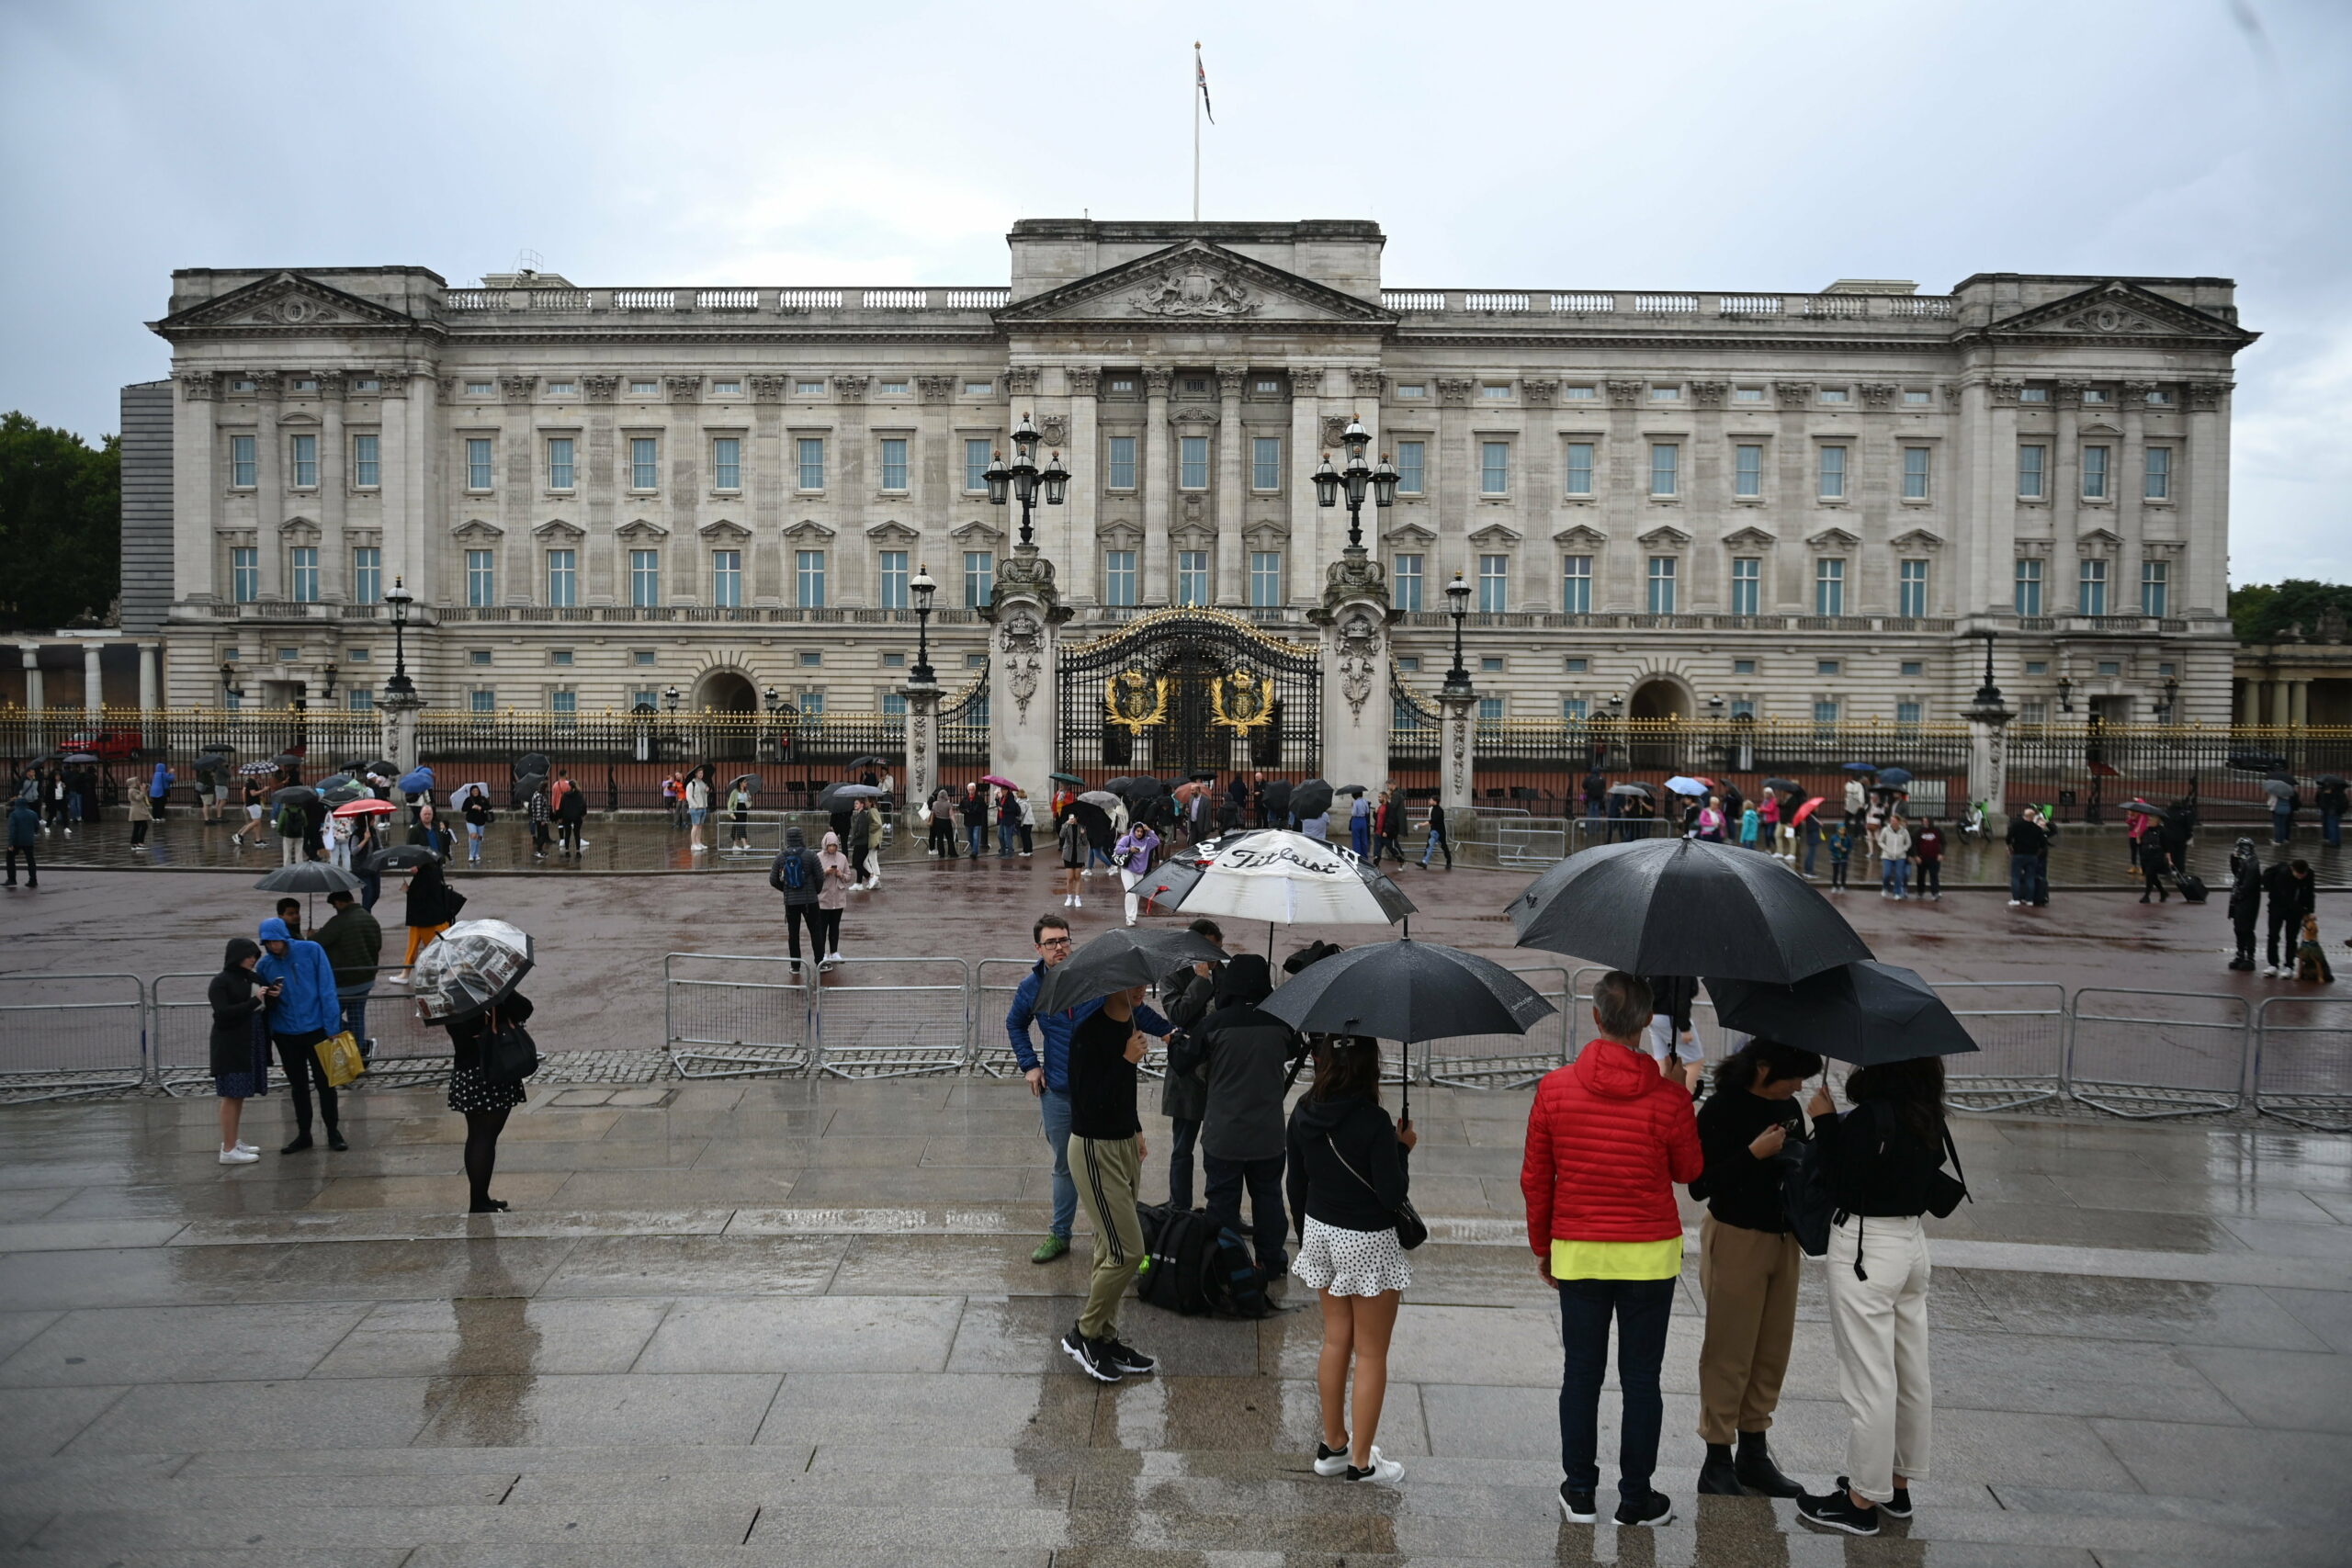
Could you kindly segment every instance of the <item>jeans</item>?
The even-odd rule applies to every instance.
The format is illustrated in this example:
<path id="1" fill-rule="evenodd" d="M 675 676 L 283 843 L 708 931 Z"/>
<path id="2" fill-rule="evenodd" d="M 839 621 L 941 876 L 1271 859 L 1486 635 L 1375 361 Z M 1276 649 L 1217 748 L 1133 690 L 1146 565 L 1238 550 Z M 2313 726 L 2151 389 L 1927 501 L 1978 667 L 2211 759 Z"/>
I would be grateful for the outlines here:
<path id="1" fill-rule="evenodd" d="M 1450 841 L 1442 831 L 1432 829 L 1429 834 L 1419 863 L 1423 868 L 1427 867 L 1430 854 L 1442 851 L 1448 869 L 1452 868 L 1453 863 Z"/>
<path id="2" fill-rule="evenodd" d="M 466 828 L 468 838 L 468 856 L 469 863 L 480 863 L 484 831 L 482 825 L 473 823 L 467 823 Z"/>
<path id="3" fill-rule="evenodd" d="M 1351 817 L 1349 827 L 1351 845 L 1353 852 L 1359 858 L 1369 859 L 1372 852 L 1372 839 L 1369 817 Z"/>
<path id="4" fill-rule="evenodd" d="M 1069 1166 L 1069 1149 L 1071 1134 L 1071 1103 L 1068 1093 L 1046 1089 L 1040 1098 L 1041 1122 L 1045 1137 L 1053 1152 L 1051 1234 L 1067 1241 L 1072 1234 L 1078 1201 L 1077 1190 Z"/>
<path id="5" fill-rule="evenodd" d="M 2010 894 L 2013 900 L 2028 904 L 2047 904 L 2048 897 L 2045 857 L 2034 854 L 2012 853 L 2010 861 Z"/>
<path id="6" fill-rule="evenodd" d="M 338 993 L 344 1028 L 350 1032 L 364 1052 L 368 1043 L 367 1012 L 372 989 L 372 981 L 368 985 L 347 989 L 340 989 Z"/>
<path id="7" fill-rule="evenodd" d="M 2288 844 L 2291 836 L 2292 810 L 2273 810 L 2273 844 Z"/>
<path id="8" fill-rule="evenodd" d="M 785 907 L 787 928 L 788 955 L 796 962 L 801 958 L 801 927 L 806 923 L 814 950 L 811 957 L 820 962 L 826 955 L 823 941 L 824 923 L 820 918 L 821 913 L 813 903 L 796 904 L 788 902 Z"/>
<path id="9" fill-rule="evenodd" d="M 1203 1153 L 1207 1212 L 1213 1224 L 1251 1236 L 1253 1253 L 1261 1271 L 1271 1278 L 1288 1268 L 1283 1236 L 1287 1227 L 1283 1190 L 1284 1156 L 1248 1160 L 1233 1160 Z M 1240 1222 L 1240 1204 L 1246 1184 L 1251 1213 L 1251 1229 L 1244 1234 Z"/>
<path id="10" fill-rule="evenodd" d="M 1913 1482 L 1929 1477 L 1933 1408 L 1927 1308 L 1932 1270 L 1921 1221 L 1917 1217 L 1850 1218 L 1832 1228 L 1826 1264 L 1831 1327 L 1839 1367 L 1839 1393 L 1850 1416 L 1846 1466 L 1851 1489 L 1874 1504 L 1891 1500 L 1896 1474 Z"/>
<path id="11" fill-rule="evenodd" d="M 1009 820 L 1000 820 L 997 825 L 998 852 L 1001 858 L 1012 858 L 1015 852 L 1015 832 L 1017 824 Z"/>
<path id="12" fill-rule="evenodd" d="M 1171 1134 L 1169 1175 L 1169 1206 L 1181 1212 L 1193 1208 L 1193 1190 L 1194 1153 L 1201 1126 L 1201 1121 L 1170 1118 Z"/>
<path id="13" fill-rule="evenodd" d="M 2331 847 L 2340 847 L 2342 812 L 2323 808 L 2320 814 L 2323 840 L 2324 843 Z"/>
<path id="14" fill-rule="evenodd" d="M 985 831 L 984 825 L 967 823 L 966 828 L 967 852 L 971 858 L 978 859 L 982 855 Z"/>
<path id="15" fill-rule="evenodd" d="M 1940 860 L 1918 862 L 1918 893 L 1923 897 L 1932 894 L 1939 897 L 1940 890 Z"/>
<path id="16" fill-rule="evenodd" d="M 1804 875 L 1810 877 L 1815 874 L 1815 858 L 1820 841 L 1818 833 L 1811 830 L 1811 825 L 1809 820 L 1802 838 L 1803 847 L 1803 858 L 1802 868 Z"/>
<path id="17" fill-rule="evenodd" d="M 1906 894 L 1910 862 L 1906 859 L 1889 857 L 1882 864 L 1882 891 L 1900 898 Z"/>
<path id="18" fill-rule="evenodd" d="M 1600 1479 L 1597 1452 L 1599 1409 L 1612 1316 L 1618 1332 L 1618 1371 L 1623 1398 L 1619 1492 L 1628 1502 L 1647 1500 L 1664 1416 L 1660 1376 L 1677 1280 L 1577 1280 L 1559 1281 L 1565 1368 L 1559 1401 L 1563 1474 L 1571 1491 L 1597 1492 Z"/>

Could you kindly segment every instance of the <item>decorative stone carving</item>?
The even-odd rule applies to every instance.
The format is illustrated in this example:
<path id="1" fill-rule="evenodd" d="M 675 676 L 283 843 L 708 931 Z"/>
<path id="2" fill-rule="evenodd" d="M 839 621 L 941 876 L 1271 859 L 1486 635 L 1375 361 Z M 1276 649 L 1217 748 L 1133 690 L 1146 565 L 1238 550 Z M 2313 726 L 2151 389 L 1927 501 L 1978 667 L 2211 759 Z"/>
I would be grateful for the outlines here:
<path id="1" fill-rule="evenodd" d="M 2127 406 L 2144 409 L 2147 393 L 2160 389 L 2161 383 L 2141 380 L 2127 380 L 2120 384 L 2121 392 Z"/>
<path id="2" fill-rule="evenodd" d="M 1942 389 L 1944 404 L 1948 412 L 1957 412 L 1962 408 L 1964 399 L 1964 389 L 1960 383 L 1946 383 Z"/>
<path id="3" fill-rule="evenodd" d="M 1816 385 L 1809 382 L 1775 382 L 1774 389 L 1779 404 L 1783 409 L 1798 409 L 1811 405 L 1815 400 Z"/>
<path id="4" fill-rule="evenodd" d="M 1339 446 L 1351 416 L 1341 414 L 1323 414 L 1321 418 L 1321 446 L 1327 452 Z"/>
<path id="5" fill-rule="evenodd" d="M 953 394 L 956 378 L 948 376 L 924 375 L 914 378 L 919 399 L 923 403 L 940 403 L 948 400 Z"/>
<path id="6" fill-rule="evenodd" d="M 1224 400 L 1237 400 L 1242 393 L 1247 373 L 1243 367 L 1220 366 L 1215 368 L 1220 398 Z"/>
<path id="7" fill-rule="evenodd" d="M 1694 401 L 1701 407 L 1718 408 L 1722 406 L 1728 389 L 1728 382 L 1700 380 L 1690 383 L 1690 389 Z"/>
<path id="8" fill-rule="evenodd" d="M 282 373 L 276 370 L 254 371 L 250 377 L 255 386 L 254 395 L 264 400 L 276 401 L 281 397 L 283 379 Z"/>
<path id="9" fill-rule="evenodd" d="M 2218 408 L 2222 398 L 2233 389 L 2233 383 L 2223 381 L 2188 382 L 2185 389 L 2190 406 L 2195 409 L 2211 411 Z"/>
<path id="10" fill-rule="evenodd" d="M 2086 383 L 2078 379 L 2062 379 L 2055 384 L 2053 402 L 2062 407 L 2081 407 L 2083 400 L 2083 395 Z"/>
<path id="11" fill-rule="evenodd" d="M 1064 372 L 1069 396 L 1076 398 L 1091 398 L 1097 396 L 1102 371 L 1098 367 L 1069 366 L 1065 367 Z"/>
<path id="12" fill-rule="evenodd" d="M 834 401 L 842 403 L 857 403 L 865 400 L 872 378 L 862 375 L 836 375 L 831 378 Z"/>
<path id="13" fill-rule="evenodd" d="M 789 385 L 789 378 L 779 375 L 763 375 L 754 374 L 748 378 L 754 403 L 779 403 L 785 400 Z"/>
<path id="14" fill-rule="evenodd" d="M 1435 382 L 1442 407 L 1466 407 L 1476 389 L 1476 381 L 1466 378 L 1438 378 Z"/>
<path id="15" fill-rule="evenodd" d="M 1006 379 L 1009 393 L 1017 397 L 1030 397 L 1037 394 L 1041 373 L 1036 367 L 1015 367 L 1008 371 Z"/>
<path id="16" fill-rule="evenodd" d="M 1521 383 L 1522 397 L 1527 405 L 1532 407 L 1547 407 L 1555 405 L 1559 383 L 1555 378 L 1522 378 Z"/>
<path id="17" fill-rule="evenodd" d="M 1350 387 L 1352 393 L 1359 397 L 1378 398 L 1383 390 L 1383 374 L 1375 368 L 1351 367 L 1349 371 Z M 1319 374 L 1315 378 L 1319 382 Z"/>
<path id="18" fill-rule="evenodd" d="M 1638 406 L 1641 402 L 1645 384 L 1640 380 L 1625 379 L 1610 379 L 1604 384 L 1610 406 L 1616 408 L 1631 408 Z"/>
<path id="19" fill-rule="evenodd" d="M 663 378 L 670 401 L 674 404 L 693 403 L 699 400 L 703 386 L 703 378 L 699 376 L 670 376 Z"/>
<path id="20" fill-rule="evenodd" d="M 1059 602 L 1054 567 L 1034 543 L 1017 544 L 999 563 L 989 604 L 981 609 L 982 617 L 994 623 L 1014 608 L 1009 602 L 1024 599 L 1037 602 L 1051 623 L 1057 624 L 1069 618 L 1073 612 Z"/>
<path id="21" fill-rule="evenodd" d="M 317 373 L 318 395 L 323 400 L 339 401 L 345 400 L 347 384 L 346 373 L 341 370 L 324 370 Z"/>
<path id="22" fill-rule="evenodd" d="M 1383 642 L 1382 626 L 1362 606 L 1349 609 L 1338 623 L 1338 669 L 1342 694 L 1353 715 L 1360 718 L 1364 705 L 1374 693 Z"/>
<path id="23" fill-rule="evenodd" d="M 1046 627 L 1026 606 L 1017 606 L 1000 623 L 997 633 L 1001 661 L 1022 717 L 1025 717 L 1040 681 Z"/>
<path id="24" fill-rule="evenodd" d="M 616 400 L 619 378 L 612 375 L 583 375 L 579 378 L 582 396 L 587 402 L 610 403 Z M 770 378 L 778 383 L 779 396 L 783 378 Z"/>
<path id="25" fill-rule="evenodd" d="M 1312 399 L 1320 397 L 1324 376 L 1324 367 L 1319 366 L 1296 366 L 1289 370 L 1294 399 Z M 1376 396 L 1379 389 L 1375 381 L 1374 392 Z"/>
<path id="26" fill-rule="evenodd" d="M 1057 450 L 1068 446 L 1069 429 L 1069 418 L 1066 413 L 1054 412 L 1038 416 L 1037 425 L 1042 441 L 1047 447 Z"/>
<path id="27" fill-rule="evenodd" d="M 1995 406 L 2012 408 L 2018 406 L 2020 394 L 2024 384 L 2021 380 L 1995 378 L 1986 383 Z"/>
<path id="28" fill-rule="evenodd" d="M 411 372 L 403 367 L 395 367 L 374 372 L 379 387 L 379 397 L 405 399 L 408 394 Z"/>
<path id="29" fill-rule="evenodd" d="M 1326 585 L 1319 606 L 1309 613 L 1309 619 L 1323 625 L 1331 624 L 1342 606 L 1354 603 L 1369 603 L 1385 609 L 1390 600 L 1383 566 L 1363 547 L 1349 547 L 1328 567 Z"/>
<path id="30" fill-rule="evenodd" d="M 1861 384 L 1860 389 L 1866 403 L 1873 407 L 1883 408 L 1891 405 L 1899 389 L 1895 385 L 1888 383 L 1866 383 Z"/>
<path id="31" fill-rule="evenodd" d="M 1232 318 L 1254 314 L 1261 307 L 1249 287 L 1221 272 L 1213 272 L 1196 256 L 1170 266 L 1129 297 L 1133 313 L 1161 318 Z"/>
<path id="32" fill-rule="evenodd" d="M 217 374 L 215 372 L 179 372 L 175 378 L 180 384 L 184 401 L 215 400 Z"/>
<path id="33" fill-rule="evenodd" d="M 1172 372 L 1165 367 L 1149 367 L 1145 368 L 1143 373 L 1147 398 L 1164 399 L 1169 392 L 1172 378 Z"/>
<path id="34" fill-rule="evenodd" d="M 533 401 L 537 387 L 537 377 L 527 375 L 505 375 L 498 378 L 503 401 L 508 404 L 527 404 Z"/>
<path id="35" fill-rule="evenodd" d="M 444 375 L 435 378 L 437 387 L 441 399 L 446 404 L 456 397 L 459 378 L 453 376 Z"/>
<path id="36" fill-rule="evenodd" d="M 249 321 L 254 323 L 277 325 L 304 325 L 334 323 L 343 320 L 342 313 L 327 306 L 300 295 L 289 294 L 260 304 L 249 315 Z"/>

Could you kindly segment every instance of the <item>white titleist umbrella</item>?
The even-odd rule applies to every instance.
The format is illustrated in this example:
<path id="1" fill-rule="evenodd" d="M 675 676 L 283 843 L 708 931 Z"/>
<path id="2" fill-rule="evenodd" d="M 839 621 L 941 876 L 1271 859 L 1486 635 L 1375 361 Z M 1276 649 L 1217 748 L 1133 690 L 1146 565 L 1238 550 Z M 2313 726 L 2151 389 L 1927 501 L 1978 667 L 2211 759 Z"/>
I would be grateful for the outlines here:
<path id="1" fill-rule="evenodd" d="M 1283 923 L 1388 924 L 1413 911 L 1415 907 L 1392 881 L 1350 852 L 1297 832 L 1270 829 L 1232 836 L 1207 846 L 1199 875 L 1173 904 L 1176 910 L 1185 915 L 1219 915 Z"/>

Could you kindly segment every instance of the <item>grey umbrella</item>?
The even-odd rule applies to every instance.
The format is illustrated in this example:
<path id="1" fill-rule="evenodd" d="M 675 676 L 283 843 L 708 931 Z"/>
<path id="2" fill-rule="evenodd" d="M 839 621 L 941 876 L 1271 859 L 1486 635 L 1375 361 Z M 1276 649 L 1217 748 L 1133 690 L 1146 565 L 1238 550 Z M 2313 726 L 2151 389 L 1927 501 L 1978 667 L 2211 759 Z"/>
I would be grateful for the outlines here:
<path id="1" fill-rule="evenodd" d="M 1873 961 L 1860 961 L 1820 972 L 1790 987 L 1710 977 L 1704 982 L 1723 1026 L 1815 1051 L 1857 1066 L 1928 1056 L 1975 1052 L 1980 1048 L 1933 987 L 1913 970 Z"/>
<path id="2" fill-rule="evenodd" d="M 337 891 L 359 891 L 363 885 L 356 875 L 328 862 L 302 862 L 279 867 L 260 879 L 254 885 L 257 891 L 312 894 Z"/>
<path id="3" fill-rule="evenodd" d="M 828 813 L 851 809 L 854 802 L 862 799 L 875 799 L 882 796 L 884 792 L 876 786 L 855 784 L 835 784 L 828 786 L 819 796 L 816 808 Z"/>
<path id="4" fill-rule="evenodd" d="M 1182 964 L 1199 962 L 1221 963 L 1230 956 L 1226 950 L 1186 929 L 1118 928 L 1102 933 L 1047 972 L 1035 1001 L 1036 1011 L 1057 1013 L 1132 987 L 1154 983 Z"/>
<path id="5" fill-rule="evenodd" d="M 2296 785 L 2291 781 L 2276 778 L 2269 778 L 2263 781 L 2263 788 L 2267 795 L 2276 799 L 2292 799 L 2296 793 Z"/>
<path id="6" fill-rule="evenodd" d="M 1080 794 L 1077 798 L 1080 802 L 1093 806 L 1106 812 L 1125 805 L 1119 796 L 1106 790 L 1091 790 Z"/>
<path id="7" fill-rule="evenodd" d="M 1637 782 L 1625 782 L 1610 786 L 1607 793 L 1611 795 L 1649 797 L 1655 793 L 1650 785 Z"/>
<path id="8" fill-rule="evenodd" d="M 412 974 L 412 988 L 421 1016 L 428 1022 L 443 1023 L 481 1011 L 509 996 L 534 964 L 533 943 L 527 934 L 505 921 L 484 919 L 457 922 L 420 953 Z"/>

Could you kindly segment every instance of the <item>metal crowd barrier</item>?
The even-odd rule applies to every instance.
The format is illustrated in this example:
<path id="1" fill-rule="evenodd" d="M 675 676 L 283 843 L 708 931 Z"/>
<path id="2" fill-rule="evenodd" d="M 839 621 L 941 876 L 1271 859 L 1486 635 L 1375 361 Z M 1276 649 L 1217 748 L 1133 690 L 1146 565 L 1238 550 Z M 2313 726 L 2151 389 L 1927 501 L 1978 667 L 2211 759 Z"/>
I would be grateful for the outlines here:
<path id="1" fill-rule="evenodd" d="M 138 976 L 117 972 L 0 975 L 0 1090 L 17 1101 L 54 1099 L 138 1087 L 148 1081 L 147 988 Z"/>
<path id="2" fill-rule="evenodd" d="M 1985 1112 L 2015 1110 L 2057 1099 L 2065 1092 L 2069 1011 L 2065 988 L 2057 982 L 1950 982 L 1934 987 L 1979 1047 L 1978 1054 L 1946 1057 L 1948 1102 L 1956 1109 Z"/>
<path id="3" fill-rule="evenodd" d="M 1579 817 L 1569 819 L 1569 853 L 1609 843 L 1657 837 L 1679 836 L 1679 827 L 1663 818 L 1619 818 Z"/>
<path id="4" fill-rule="evenodd" d="M 1566 818 L 1520 817 L 1497 819 L 1497 863 L 1502 867 L 1540 870 L 1547 868 L 1571 852 L 1570 824 Z"/>
<path id="5" fill-rule="evenodd" d="M 816 988 L 817 1069 L 837 1077 L 868 1078 L 958 1072 L 965 1065 L 971 1044 L 970 966 L 962 959 L 939 957 L 881 957 L 842 960 Z"/>
<path id="6" fill-rule="evenodd" d="M 664 1048 L 673 1072 L 685 1078 L 755 1076 L 809 1071 L 815 1060 L 813 1020 L 809 993 L 815 976 L 814 959 L 804 964 L 781 956 L 672 953 L 663 960 Z"/>
<path id="7" fill-rule="evenodd" d="M 2253 1088 L 2257 1112 L 2317 1131 L 2338 1134 L 2352 1132 L 2352 998 L 2276 996 L 2265 999 L 2256 1010 Z"/>
<path id="8" fill-rule="evenodd" d="M 1577 1011 L 1568 969 L 1564 965 L 1512 966 L 1510 972 L 1521 977 L 1557 1010 L 1522 1035 L 1502 1034 L 1464 1036 L 1429 1043 L 1420 1050 L 1425 1053 L 1420 1080 L 1451 1088 L 1524 1088 L 1570 1059 Z"/>
<path id="9" fill-rule="evenodd" d="M 1006 1036 L 1004 1021 L 1019 987 L 1035 965 L 1034 959 L 984 959 L 975 962 L 970 1066 L 977 1072 L 988 1077 L 1005 1077 L 1019 1076 L 1020 1068 Z"/>
<path id="10" fill-rule="evenodd" d="M 2244 1103 L 2252 1010 L 2246 998 L 2238 996 L 2084 987 L 2075 992 L 2066 1087 L 2071 1098 L 2119 1116 L 2143 1120 L 2238 1110 Z"/>

